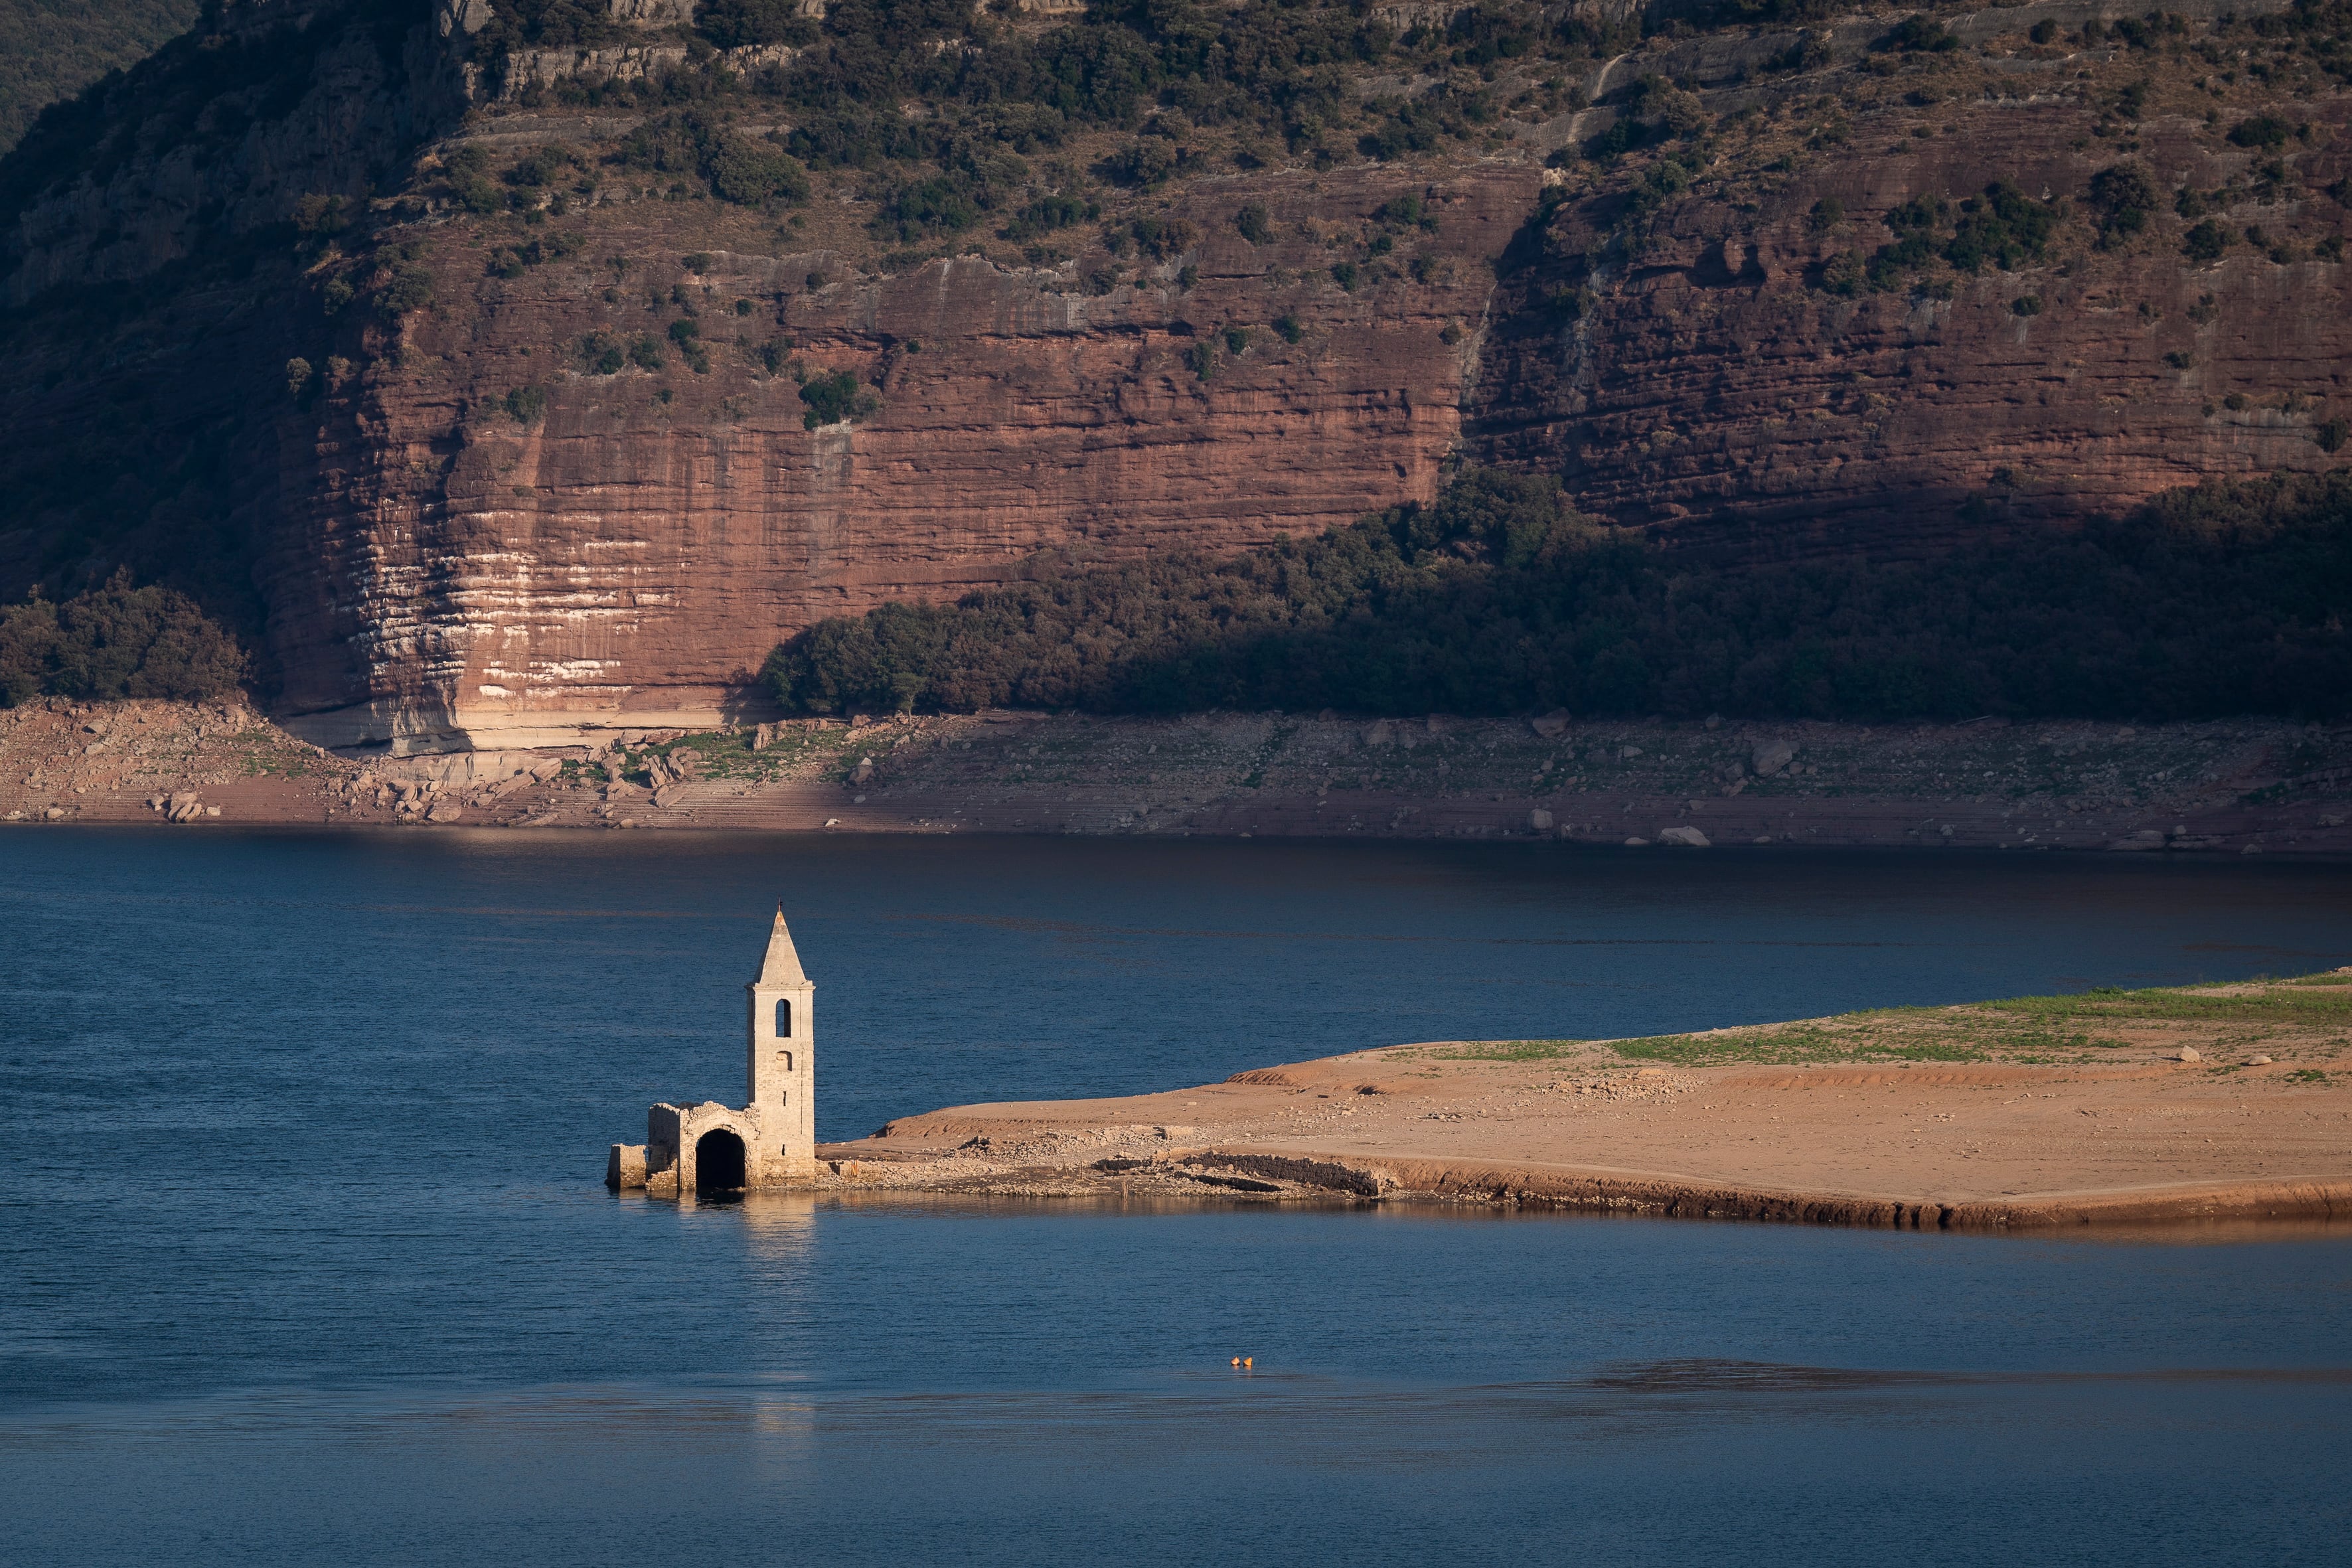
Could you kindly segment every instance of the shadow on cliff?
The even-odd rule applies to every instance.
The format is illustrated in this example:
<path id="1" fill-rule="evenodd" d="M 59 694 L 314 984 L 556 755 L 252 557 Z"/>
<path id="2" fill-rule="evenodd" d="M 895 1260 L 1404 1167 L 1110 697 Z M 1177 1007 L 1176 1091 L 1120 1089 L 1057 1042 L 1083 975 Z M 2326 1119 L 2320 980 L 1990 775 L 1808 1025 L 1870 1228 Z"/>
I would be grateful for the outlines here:
<path id="1" fill-rule="evenodd" d="M 0 166 L 0 598 L 38 590 L 57 599 L 109 581 L 120 571 L 184 592 L 256 650 L 282 591 L 290 521 L 280 477 L 318 447 L 320 421 L 289 374 L 293 361 L 325 363 L 331 349 L 362 363 L 383 331 L 362 300 L 334 315 L 303 275 L 328 245 L 363 259 L 373 244 L 365 197 L 397 178 L 420 143 L 453 125 L 465 108 L 430 36 L 425 0 L 318 0 L 278 6 L 213 8 L 194 30 L 45 111 Z M 263 654 L 251 673 L 265 695 L 278 674 Z"/>

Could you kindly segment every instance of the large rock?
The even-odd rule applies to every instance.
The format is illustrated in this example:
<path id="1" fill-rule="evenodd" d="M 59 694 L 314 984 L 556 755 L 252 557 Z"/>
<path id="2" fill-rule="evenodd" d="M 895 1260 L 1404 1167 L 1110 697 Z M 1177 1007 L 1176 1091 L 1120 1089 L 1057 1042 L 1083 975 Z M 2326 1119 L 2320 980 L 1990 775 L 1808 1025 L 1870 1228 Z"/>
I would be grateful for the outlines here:
<path id="1" fill-rule="evenodd" d="M 1675 826 L 1661 830 L 1657 837 L 1659 844 L 1690 847 L 1709 847 L 1712 844 L 1706 835 L 1696 827 L 1686 826 Z"/>

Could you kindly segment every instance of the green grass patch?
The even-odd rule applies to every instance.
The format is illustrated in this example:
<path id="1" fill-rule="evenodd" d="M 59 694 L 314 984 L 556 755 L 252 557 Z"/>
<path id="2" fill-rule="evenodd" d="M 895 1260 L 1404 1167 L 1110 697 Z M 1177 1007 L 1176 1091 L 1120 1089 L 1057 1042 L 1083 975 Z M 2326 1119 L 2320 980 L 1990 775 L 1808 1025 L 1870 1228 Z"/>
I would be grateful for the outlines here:
<path id="1" fill-rule="evenodd" d="M 2286 1026 L 2328 1025 L 2352 1018 L 2352 975 L 2329 973 L 2281 982 L 2264 981 L 2255 992 L 2213 986 L 2127 990 L 2107 986 L 2074 995 L 2029 996 L 1948 1007 L 1893 1007 L 1853 1013 L 1823 1020 L 1603 1042 L 1560 1038 L 1480 1042 L 1443 1053 L 1446 1059 L 1530 1064 L 1580 1055 L 1597 1044 L 1624 1061 L 1697 1066 L 1745 1062 L 1769 1065 L 1840 1062 L 1967 1062 L 2081 1059 L 2088 1053 L 2126 1047 L 2132 1043 L 2097 1026 L 2149 1021 L 2244 1026 L 2246 1034 L 2198 1044 L 2216 1050 L 2259 1043 Z M 2325 1075 L 2301 1074 L 2303 1081 L 2325 1081 Z"/>
<path id="2" fill-rule="evenodd" d="M 2342 985 L 2338 976 L 2314 976 L 2252 993 L 2235 993 L 2213 987 L 2123 989 L 2105 987 L 2074 995 L 2030 996 L 1976 1004 L 1974 1009 L 2027 1017 L 2048 1026 L 2088 1021 L 2272 1022 L 2319 1022 L 2352 1016 L 2352 992 L 2329 988 Z"/>
<path id="3" fill-rule="evenodd" d="M 1963 1037 L 1921 1037 L 1907 1033 L 1882 1033 L 1816 1024 L 1800 1024 L 1751 1032 L 1654 1037 L 1609 1043 L 1610 1048 L 1624 1059 L 1692 1066 L 1743 1061 L 1770 1064 L 1845 1061 L 1916 1061 L 1963 1062 L 1992 1059 L 1990 1043 Z M 1848 1016 L 1865 1019 L 1872 1014 Z"/>
<path id="4" fill-rule="evenodd" d="M 1510 1062 L 1532 1062 L 1561 1058 L 1580 1053 L 1588 1042 L 1575 1039 L 1538 1039 L 1528 1040 L 1478 1042 L 1444 1054 L 1447 1059 Z"/>

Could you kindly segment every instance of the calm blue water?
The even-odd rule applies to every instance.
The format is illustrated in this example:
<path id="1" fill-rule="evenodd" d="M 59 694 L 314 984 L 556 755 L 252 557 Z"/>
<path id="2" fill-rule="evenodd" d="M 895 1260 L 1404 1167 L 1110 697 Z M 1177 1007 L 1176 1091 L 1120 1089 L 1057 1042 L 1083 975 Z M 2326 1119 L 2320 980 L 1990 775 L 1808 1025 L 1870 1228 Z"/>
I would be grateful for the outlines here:
<path id="1" fill-rule="evenodd" d="M 2352 1244 L 2326 1233 L 2209 1245 L 1909 1237 L 1759 1226 L 1397 1213 L 752 1202 L 694 1209 L 609 1197 L 598 1184 L 605 1143 L 638 1137 L 651 1099 L 739 1095 L 742 989 L 780 898 L 816 983 L 822 1136 L 956 1100 L 1168 1088 L 1273 1061 L 1417 1037 L 1633 1033 L 2025 991 L 2305 971 L 2352 962 L 2352 879 L 2343 868 L 2041 858 L 1625 855 L 1531 847 L 734 838 L 678 836 L 100 834 L 0 834 L 0 1083 L 16 1146 L 0 1201 L 0 1539 L 21 1563 L 568 1563 L 705 1556 L 740 1563 L 2112 1563 L 2342 1561 L 2352 1439 Z"/>

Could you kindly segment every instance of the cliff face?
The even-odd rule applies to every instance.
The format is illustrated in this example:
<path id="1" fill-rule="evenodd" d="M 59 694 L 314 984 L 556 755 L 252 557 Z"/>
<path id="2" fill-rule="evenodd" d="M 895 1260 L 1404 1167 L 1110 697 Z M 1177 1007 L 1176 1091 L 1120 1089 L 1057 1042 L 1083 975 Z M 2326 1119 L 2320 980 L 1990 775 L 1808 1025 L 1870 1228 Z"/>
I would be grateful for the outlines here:
<path id="1" fill-rule="evenodd" d="M 1891 15 L 1794 31 L 1662 29 L 1646 44 L 1569 67 L 1535 58 L 1354 82 L 1366 106 L 1436 87 L 1487 92 L 1496 114 L 1386 161 L 1218 153 L 1139 191 L 1081 174 L 1118 149 L 1109 133 L 1032 154 L 1037 185 L 1098 200 L 1101 210 L 1025 246 L 998 210 L 949 245 L 878 238 L 884 187 L 849 168 L 791 211 L 731 205 L 626 143 L 672 110 L 635 102 L 636 78 L 716 59 L 661 9 L 641 46 L 538 51 L 503 71 L 474 47 L 493 0 L 378 5 L 236 7 L 227 38 L 266 79 L 168 114 L 130 115 L 63 173 L 0 165 L 13 199 L 5 269 L 20 310 L 5 345 L 5 585 L 173 558 L 199 538 L 252 597 L 287 721 L 320 742 L 420 748 L 562 741 L 584 727 L 699 725 L 759 710 L 749 676 L 775 642 L 824 616 L 999 581 L 1033 551 L 1228 551 L 1429 493 L 1454 455 L 1559 475 L 1581 507 L 1718 551 L 1934 547 L 1972 531 L 2119 508 L 2174 484 L 2342 462 L 2352 342 L 2341 256 L 2347 95 L 2312 49 L 2189 9 L 2179 30 L 2088 38 L 2096 8 L 2071 1 L 1953 17 L 1915 48 L 1885 42 Z M 2034 241 L 1969 267 L 1945 258 L 1996 181 L 2046 216 Z M 757 96 L 710 111 L 755 140 L 793 117 Z M 2129 224 L 2099 192 L 2118 165 L 2146 177 Z M 800 389 L 847 372 L 846 419 Z M 493 176 L 543 152 L 562 155 L 542 184 Z M 2188 255 L 2200 223 L 2221 236 L 2215 259 Z"/>
<path id="2" fill-rule="evenodd" d="M 1571 177 L 1531 259 L 1505 287 L 1469 420 L 1475 446 L 1491 460 L 1557 471 L 1587 510 L 1715 545 L 1772 552 L 1875 542 L 1918 548 L 1949 541 L 1963 506 L 1968 526 L 2121 510 L 2158 491 L 2217 477 L 2335 467 L 2352 392 L 2352 304 L 2340 250 L 2347 156 L 2344 97 L 2303 97 L 2292 107 L 2299 132 L 2275 146 L 2231 141 L 2248 107 L 2218 112 L 2221 90 L 2163 93 L 2124 134 L 2114 97 L 2095 74 L 2162 74 L 2129 47 L 2037 51 L 1951 64 L 1931 54 L 1886 79 L 1845 73 L 1835 103 L 1738 81 L 1742 68 L 1790 44 L 1768 36 L 1734 53 L 1718 41 L 1656 50 L 1668 73 L 1726 80 L 1703 101 L 1751 111 L 1748 132 L 1813 145 L 1790 171 L 1764 166 L 1643 213 L 1623 182 Z M 1894 240 L 1906 204 L 1945 202 L 1937 244 L 1996 181 L 2056 215 L 2043 253 L 1838 292 L 1834 268 L 1857 265 Z M 2095 191 L 2104 172 L 2120 167 L 2147 174 L 2157 202 L 2135 231 L 2112 233 Z M 2063 7 L 2030 7 L 1956 20 L 1961 38 L 2015 37 Z M 2174 208 L 2182 189 L 2232 240 L 2213 261 L 2183 254 L 2192 220 Z"/>
<path id="3" fill-rule="evenodd" d="M 1434 185 L 1418 173 L 1370 169 L 1203 184 L 1171 207 L 1196 240 L 1097 295 L 1082 259 L 1044 268 L 950 258 L 898 276 L 857 276 L 838 253 L 702 252 L 689 270 L 660 206 L 598 227 L 595 261 L 544 266 L 409 323 L 398 348 L 336 397 L 309 431 L 286 422 L 289 455 L 310 436 L 318 467 L 285 481 L 309 503 L 270 564 L 273 626 L 299 729 L 326 742 L 460 729 L 478 742 L 540 733 L 596 713 L 635 724 L 707 722 L 782 637 L 818 618 L 897 597 L 947 597 L 995 580 L 1038 549 L 1223 551 L 1339 524 L 1401 496 L 1428 497 L 1454 439 L 1496 255 L 1524 219 L 1537 184 L 1530 170 L 1498 164 L 1456 171 Z M 1372 211 L 1399 195 L 1421 196 L 1436 225 L 1409 245 L 1428 280 L 1335 281 L 1318 230 L 1358 232 Z M 846 371 L 877 405 L 811 430 L 798 384 L 760 357 L 773 345 L 812 376 Z M 583 342 L 657 342 L 661 368 L 583 369 Z M 456 247 L 438 257 L 449 293 L 477 289 L 481 253 Z M 1248 201 L 1265 205 L 1280 239 L 1253 245 L 1229 220 Z M 696 372 L 666 329 L 689 320 L 709 370 Z M 544 395 L 544 410 L 519 419 L 502 400 L 523 384 Z M 608 300 L 605 249 L 637 260 Z"/>

